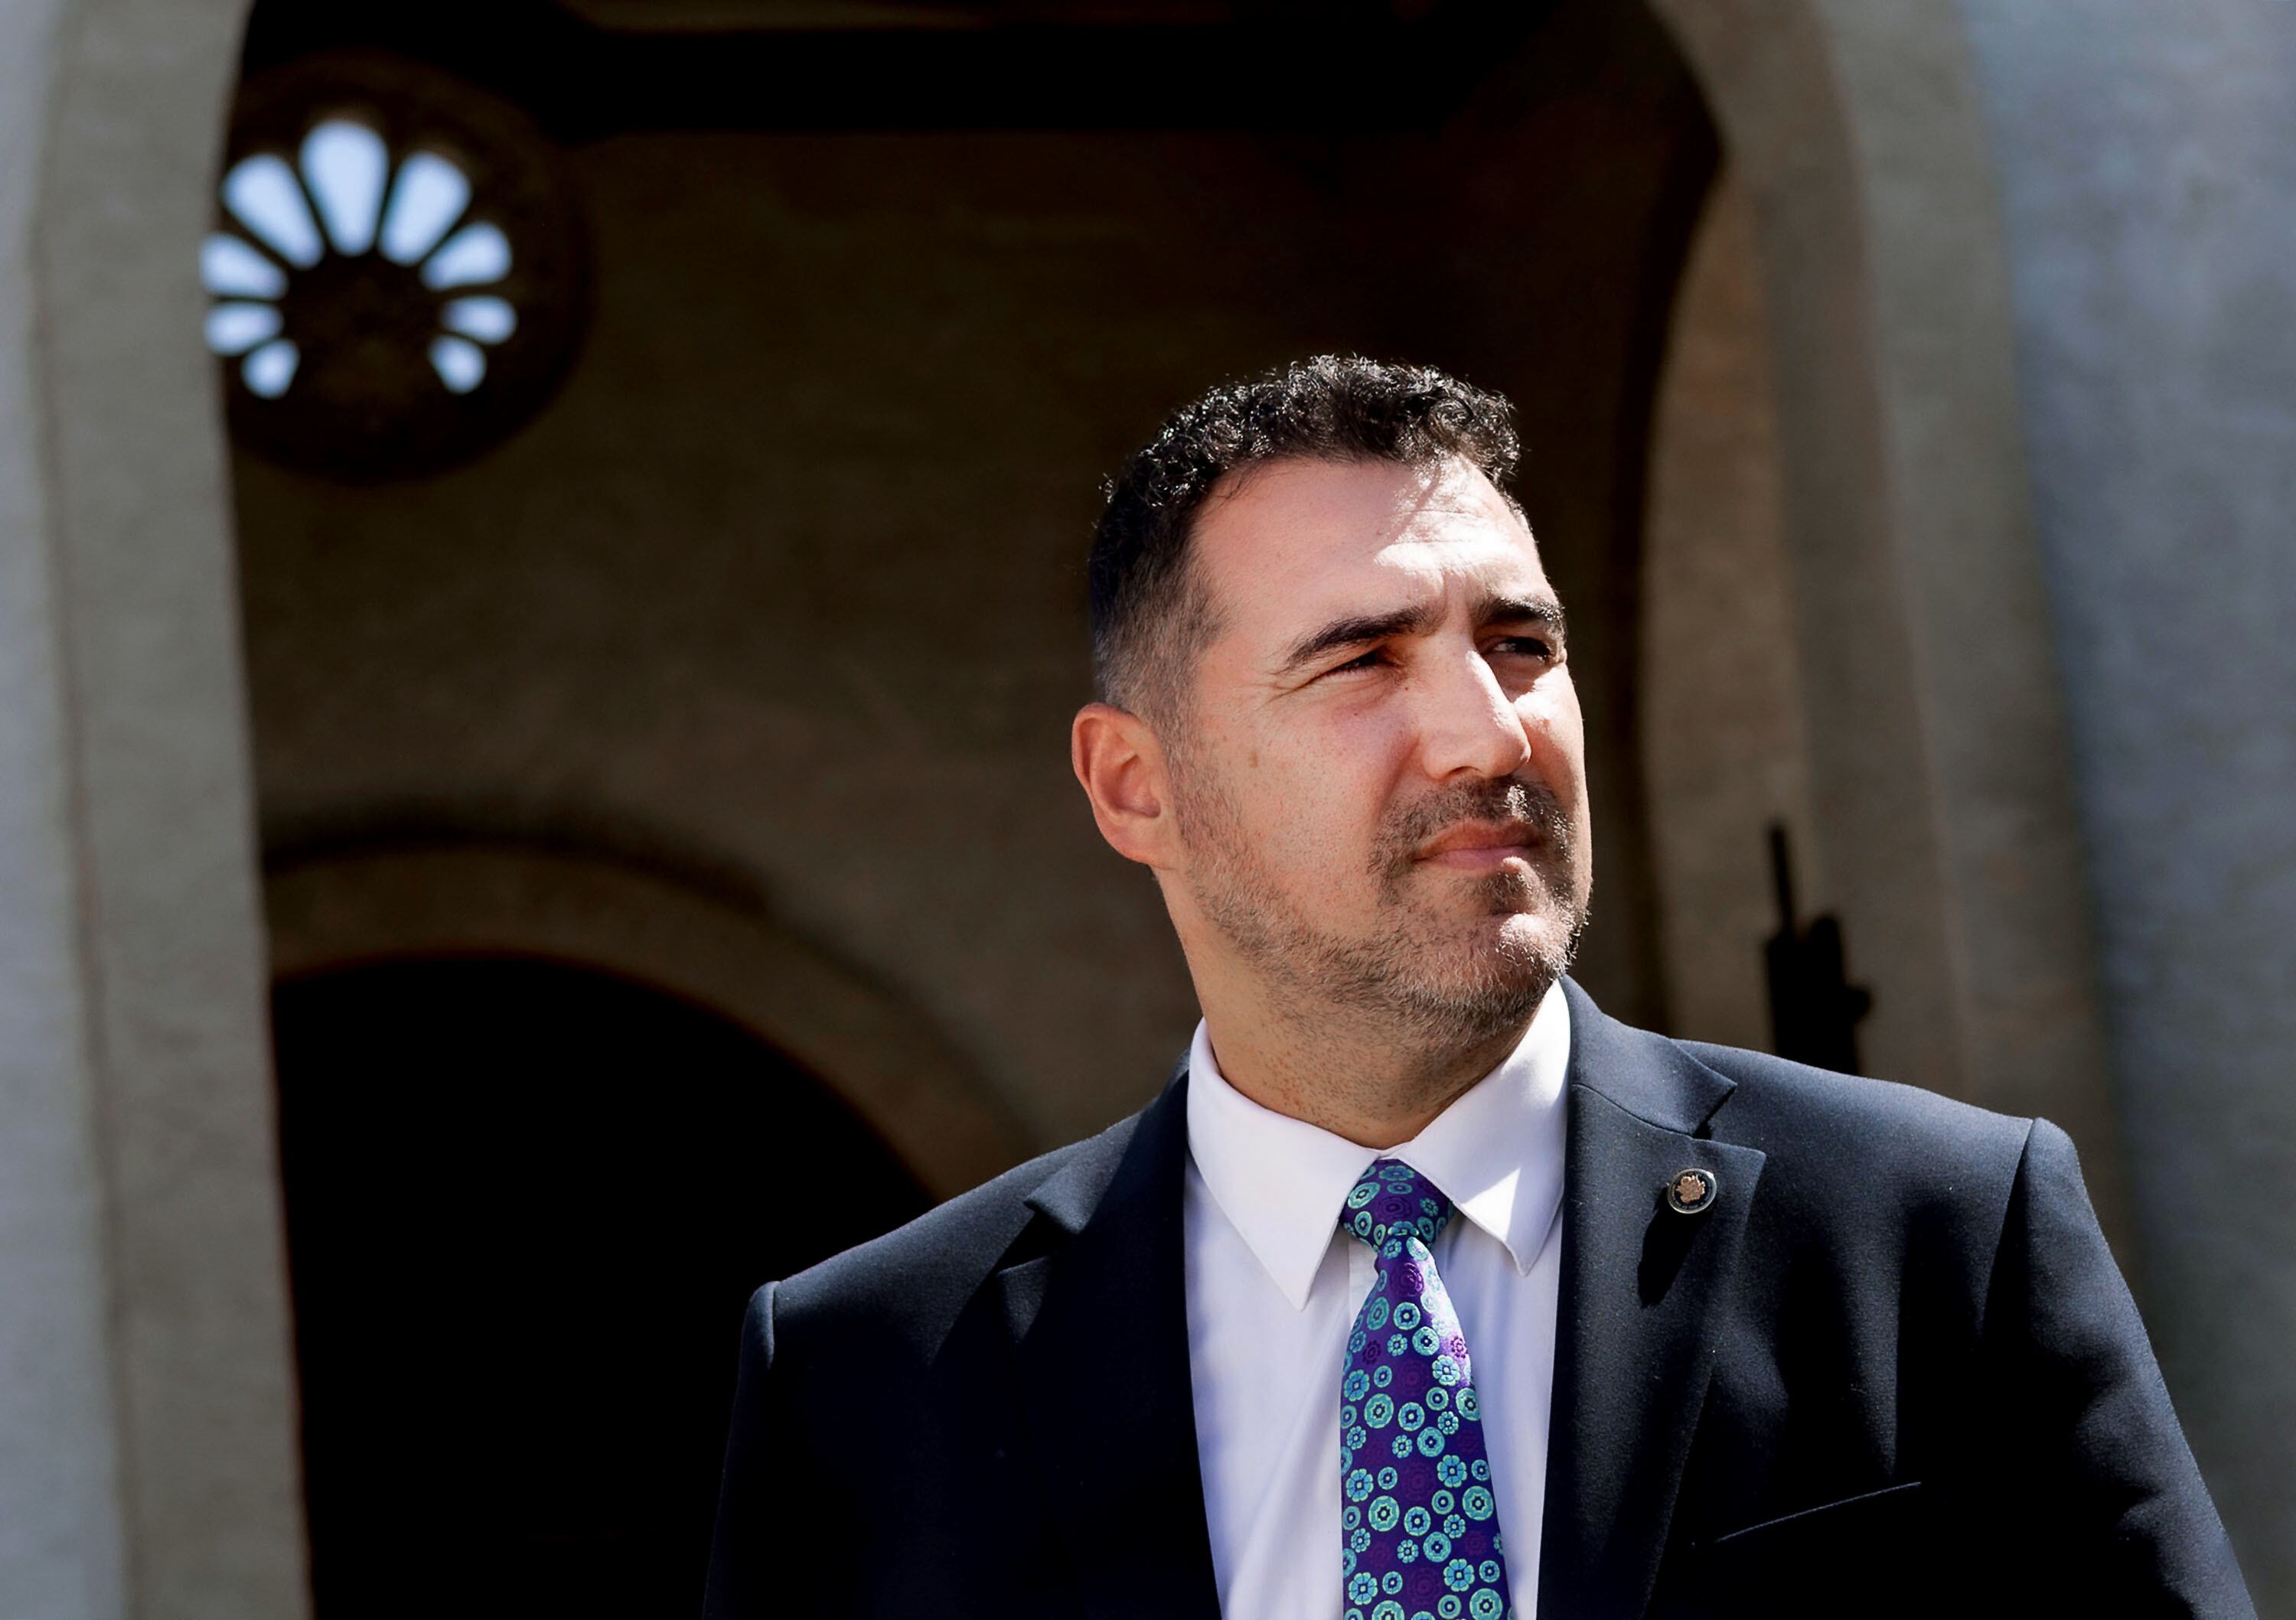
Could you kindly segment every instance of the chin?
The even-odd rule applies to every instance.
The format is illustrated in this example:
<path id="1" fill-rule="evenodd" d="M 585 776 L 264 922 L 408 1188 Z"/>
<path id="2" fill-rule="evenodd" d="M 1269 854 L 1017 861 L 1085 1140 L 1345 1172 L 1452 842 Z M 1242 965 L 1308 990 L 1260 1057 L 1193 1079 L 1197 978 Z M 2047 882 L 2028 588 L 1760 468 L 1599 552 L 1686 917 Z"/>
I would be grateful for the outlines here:
<path id="1" fill-rule="evenodd" d="M 1475 959 L 1466 978 L 1488 991 L 1518 991 L 1540 995 L 1569 970 L 1583 923 L 1579 918 L 1543 912 L 1503 917 L 1475 953 Z"/>
<path id="2" fill-rule="evenodd" d="M 1579 929 L 1572 920 L 1550 914 L 1519 912 L 1490 920 L 1473 939 L 1458 942 L 1414 976 L 1409 997 L 1423 1014 L 1442 1014 L 1480 1027 L 1493 1027 L 1529 1016 L 1570 963 Z"/>
<path id="3" fill-rule="evenodd" d="M 1578 918 L 1545 912 L 1518 913 L 1498 920 L 1491 953 L 1501 961 L 1521 970 L 1543 970 L 1550 979 L 1567 969 L 1584 923 Z"/>

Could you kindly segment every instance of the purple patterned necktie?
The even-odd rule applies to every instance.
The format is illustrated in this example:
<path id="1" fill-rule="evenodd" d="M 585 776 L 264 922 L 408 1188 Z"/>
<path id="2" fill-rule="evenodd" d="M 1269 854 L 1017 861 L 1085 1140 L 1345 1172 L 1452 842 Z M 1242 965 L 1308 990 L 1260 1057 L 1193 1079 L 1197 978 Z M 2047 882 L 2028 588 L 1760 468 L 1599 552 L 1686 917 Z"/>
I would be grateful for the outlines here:
<path id="1" fill-rule="evenodd" d="M 1429 1248 L 1454 1212 L 1450 1200 L 1406 1163 L 1382 1158 L 1351 1190 L 1340 1223 L 1374 1249 L 1377 1277 L 1349 1336 L 1341 1404 L 1343 1561 L 1347 1620 L 1502 1620 L 1513 1614 L 1478 1402 L 1461 1327 Z"/>

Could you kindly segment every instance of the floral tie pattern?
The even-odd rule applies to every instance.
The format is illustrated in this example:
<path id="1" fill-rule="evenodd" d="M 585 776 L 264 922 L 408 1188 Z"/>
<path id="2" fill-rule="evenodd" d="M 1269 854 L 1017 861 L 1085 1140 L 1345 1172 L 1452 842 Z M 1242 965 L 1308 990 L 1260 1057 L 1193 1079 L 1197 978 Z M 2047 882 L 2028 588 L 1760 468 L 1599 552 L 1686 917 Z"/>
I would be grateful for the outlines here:
<path id="1" fill-rule="evenodd" d="M 1451 1201 L 1409 1165 L 1382 1158 L 1351 1189 L 1340 1223 L 1374 1249 L 1376 1279 L 1350 1334 L 1341 1389 L 1342 1563 L 1347 1620 L 1505 1620 L 1513 1614 L 1478 1400 L 1460 1323 L 1431 1255 L 1431 1246 L 1454 1213 Z"/>

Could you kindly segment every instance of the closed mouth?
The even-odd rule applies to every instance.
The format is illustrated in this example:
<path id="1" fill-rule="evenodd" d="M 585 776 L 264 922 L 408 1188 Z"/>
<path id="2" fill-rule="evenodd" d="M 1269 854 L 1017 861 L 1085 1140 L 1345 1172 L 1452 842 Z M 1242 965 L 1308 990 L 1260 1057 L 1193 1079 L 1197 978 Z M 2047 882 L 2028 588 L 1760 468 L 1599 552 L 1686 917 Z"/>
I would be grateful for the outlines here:
<path id="1" fill-rule="evenodd" d="M 1488 865 L 1512 856 L 1528 856 L 1531 848 L 1542 840 L 1539 829 L 1533 823 L 1523 821 L 1501 823 L 1480 822 L 1464 823 L 1450 829 L 1421 848 L 1416 859 L 1449 864 Z"/>

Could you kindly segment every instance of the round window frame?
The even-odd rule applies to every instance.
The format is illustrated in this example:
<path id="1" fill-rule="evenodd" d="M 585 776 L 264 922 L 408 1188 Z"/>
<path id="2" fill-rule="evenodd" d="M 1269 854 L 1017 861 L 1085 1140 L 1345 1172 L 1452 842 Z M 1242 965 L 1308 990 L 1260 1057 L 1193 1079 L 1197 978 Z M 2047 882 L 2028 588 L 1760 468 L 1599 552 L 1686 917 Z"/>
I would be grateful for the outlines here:
<path id="1" fill-rule="evenodd" d="M 267 153 L 283 159 L 297 174 L 316 221 L 321 217 L 301 172 L 300 150 L 310 131 L 336 118 L 362 124 L 380 135 L 388 156 L 384 199 L 409 156 L 425 151 L 448 159 L 469 182 L 469 200 L 442 240 L 472 224 L 493 223 L 511 242 L 510 269 L 496 282 L 434 290 L 441 307 L 453 298 L 494 296 L 506 300 L 517 314 L 514 330 L 485 348 L 488 368 L 474 388 L 458 394 L 443 382 L 412 410 L 386 396 L 333 390 L 316 397 L 303 384 L 314 354 L 302 352 L 296 379 L 276 398 L 258 395 L 242 376 L 242 356 L 217 356 L 234 440 L 266 460 L 294 470 L 353 485 L 425 477 L 471 462 L 516 435 L 537 416 L 564 382 L 581 348 L 590 316 L 589 241 L 570 168 L 562 150 L 524 110 L 426 64 L 378 52 L 336 51 L 303 58 L 245 80 L 236 99 L 224 163 L 214 185 L 215 229 L 247 242 L 286 274 L 290 290 L 271 302 L 283 307 L 302 275 L 224 204 L 224 181 L 245 160 Z M 208 307 L 240 300 L 209 293 Z M 320 263 L 341 258 L 327 241 Z M 395 264 L 388 274 L 415 274 Z"/>

